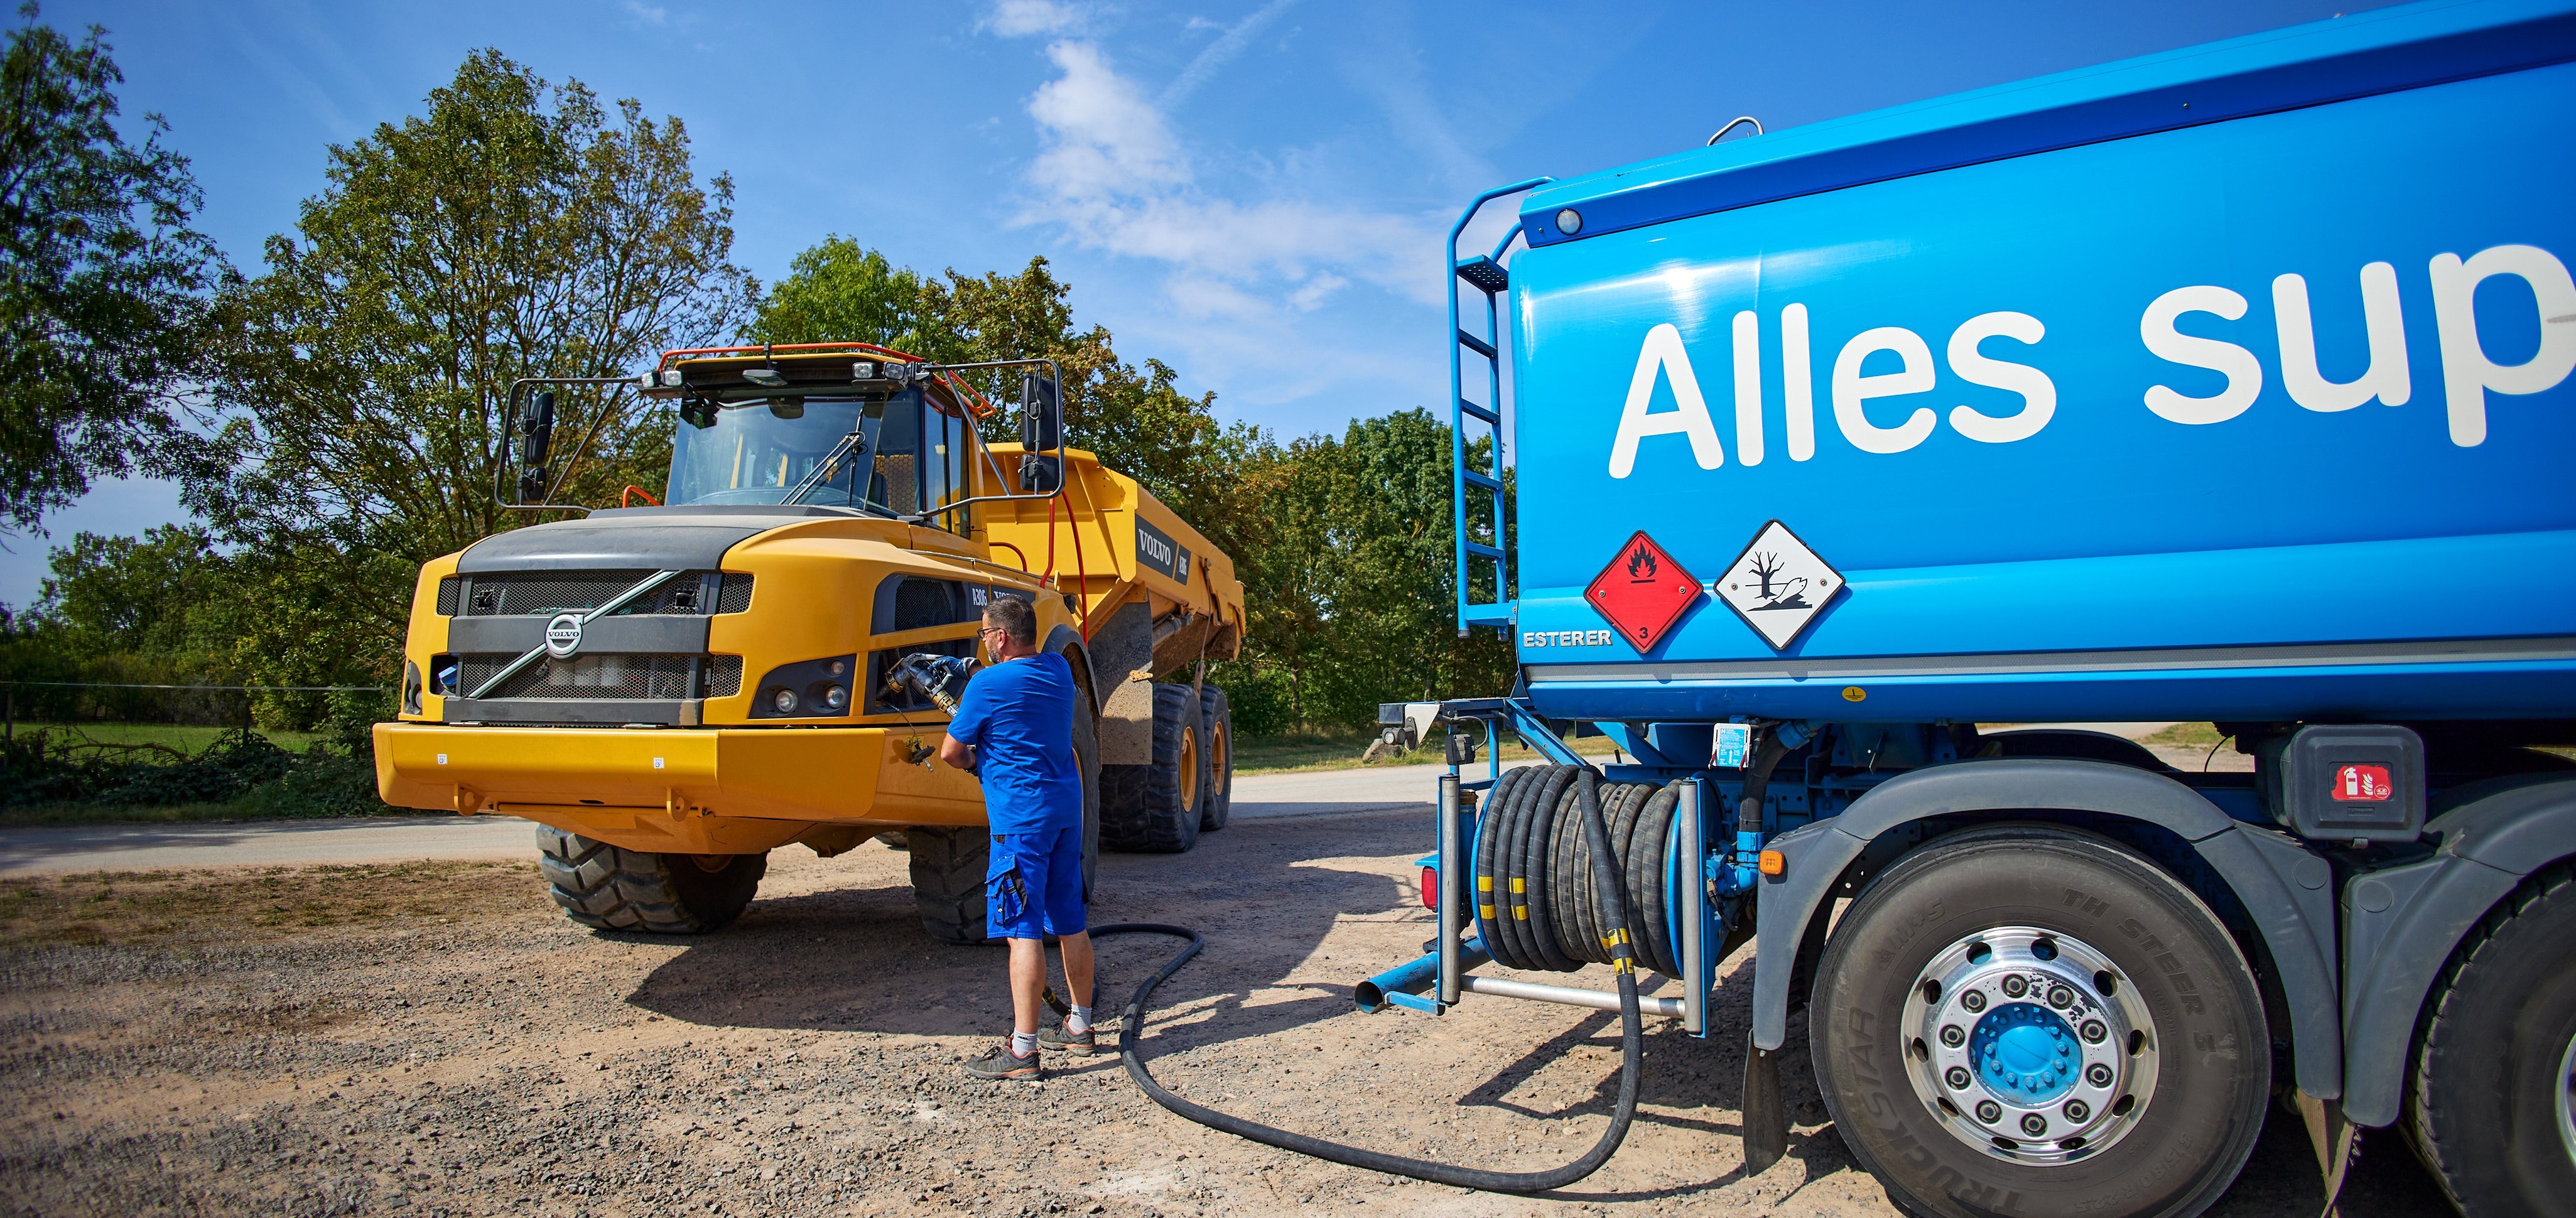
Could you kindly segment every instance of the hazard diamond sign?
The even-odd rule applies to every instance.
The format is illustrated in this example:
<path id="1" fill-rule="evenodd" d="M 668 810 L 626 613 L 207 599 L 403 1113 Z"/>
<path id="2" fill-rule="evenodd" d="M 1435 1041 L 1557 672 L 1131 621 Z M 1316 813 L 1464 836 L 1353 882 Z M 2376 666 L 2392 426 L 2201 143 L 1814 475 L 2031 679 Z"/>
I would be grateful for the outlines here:
<path id="1" fill-rule="evenodd" d="M 1641 653 L 1649 652 L 1702 594 L 1701 583 L 1641 530 L 1620 548 L 1615 558 L 1586 589 L 1585 599 L 1611 623 L 1621 637 Z"/>

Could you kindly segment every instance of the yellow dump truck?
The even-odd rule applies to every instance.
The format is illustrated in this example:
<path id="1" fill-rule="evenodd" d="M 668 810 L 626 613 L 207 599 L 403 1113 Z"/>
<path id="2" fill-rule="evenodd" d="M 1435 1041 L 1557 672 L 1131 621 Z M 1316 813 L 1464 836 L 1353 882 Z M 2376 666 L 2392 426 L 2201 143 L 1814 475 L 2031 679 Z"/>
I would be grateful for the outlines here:
<path id="1" fill-rule="evenodd" d="M 919 912 L 930 934 L 957 943 L 984 939 L 985 807 L 975 779 L 932 761 L 947 718 L 928 690 L 893 679 L 910 656 L 973 657 L 981 608 L 995 595 L 1031 601 L 1044 648 L 1064 655 L 1091 696 L 1072 733 L 1085 778 L 1085 878 L 1098 849 L 1182 852 L 1227 820 L 1233 732 L 1225 693 L 1204 679 L 1207 662 L 1234 656 L 1244 629 L 1243 595 L 1229 559 L 1131 479 L 1064 445 L 1053 366 L 1029 360 L 943 367 L 863 343 L 673 351 L 640 378 L 532 378 L 512 386 L 498 494 L 506 505 L 560 517 L 497 534 L 422 567 L 410 613 L 399 720 L 374 728 L 380 794 L 390 805 L 532 819 L 552 895 L 574 920 L 596 928 L 694 934 L 730 922 L 751 900 L 771 849 L 801 843 L 827 858 L 881 835 L 908 849 Z M 557 393 L 636 392 L 678 407 L 671 469 L 659 504 L 598 510 L 547 504 Z M 1007 421 L 973 385 L 1020 372 L 1021 444 L 984 443 L 976 424 Z"/>

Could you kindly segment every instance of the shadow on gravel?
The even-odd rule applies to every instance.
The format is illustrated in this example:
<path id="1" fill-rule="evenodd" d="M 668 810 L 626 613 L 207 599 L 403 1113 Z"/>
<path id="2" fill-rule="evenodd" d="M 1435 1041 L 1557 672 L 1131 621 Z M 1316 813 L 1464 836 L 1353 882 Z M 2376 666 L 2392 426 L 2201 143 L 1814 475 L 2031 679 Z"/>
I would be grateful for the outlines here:
<path id="1" fill-rule="evenodd" d="M 1009 1014 L 1000 945 L 962 946 L 932 941 L 920 927 L 908 885 L 841 889 L 754 902 L 736 924 L 695 941 L 650 973 L 627 998 L 633 1006 L 671 1019 L 709 1026 L 945 1035 L 989 1032 L 1007 1025 Z M 1207 950 L 1155 993 L 1155 1008 L 1165 1013 L 1215 997 L 1227 1037 L 1280 1030 L 1350 1011 L 1348 991 L 1338 985 L 1310 1000 L 1245 1008 L 1243 995 L 1278 984 L 1307 957 L 1341 917 L 1381 915 L 1402 903 L 1401 885 L 1385 877 L 1300 865 L 1301 857 L 1325 852 L 1287 840 L 1295 826 L 1241 825 L 1180 856 L 1103 855 L 1096 883 L 1092 922 L 1153 921 L 1195 926 L 1208 940 Z M 1102 941 L 1096 1006 L 1115 1012 L 1139 982 L 1180 946 L 1178 940 L 1139 935 Z M 668 947 L 671 939 L 613 934 L 605 938 Z M 1327 852 L 1341 855 L 1366 848 L 1340 837 Z"/>

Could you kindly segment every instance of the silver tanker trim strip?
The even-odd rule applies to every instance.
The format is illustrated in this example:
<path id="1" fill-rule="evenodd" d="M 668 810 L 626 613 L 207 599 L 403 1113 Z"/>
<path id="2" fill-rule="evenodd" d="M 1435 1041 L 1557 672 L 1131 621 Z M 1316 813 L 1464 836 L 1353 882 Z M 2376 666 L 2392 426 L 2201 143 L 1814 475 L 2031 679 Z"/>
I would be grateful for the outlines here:
<path id="1" fill-rule="evenodd" d="M 675 570 L 663 570 L 655 573 L 583 615 L 580 620 L 584 625 L 624 605 L 633 599 L 679 573 Z M 465 696 L 469 699 L 480 699 L 507 679 L 546 653 L 548 647 L 542 642 L 489 678 L 472 693 Z"/>
<path id="2" fill-rule="evenodd" d="M 1796 658 L 1672 663 L 1638 662 L 1523 666 L 1532 686 L 1608 681 L 1714 682 L 1760 680 L 1844 680 L 1864 678 L 1976 676 L 2019 673 L 2126 672 L 2256 668 L 2289 665 L 2305 667 L 2494 662 L 2576 659 L 2576 637 L 2556 637 L 2192 649 L 2185 648 L 2096 652 L 2007 653 L 1953 656 Z"/>

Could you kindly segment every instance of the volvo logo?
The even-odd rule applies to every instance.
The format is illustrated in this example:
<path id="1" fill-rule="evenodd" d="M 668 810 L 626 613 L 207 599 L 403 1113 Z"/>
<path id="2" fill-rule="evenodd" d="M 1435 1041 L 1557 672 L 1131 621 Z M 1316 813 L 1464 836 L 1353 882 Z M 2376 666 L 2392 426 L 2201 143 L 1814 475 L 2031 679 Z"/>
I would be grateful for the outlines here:
<path id="1" fill-rule="evenodd" d="M 547 653 L 557 659 L 570 658 L 580 646 L 584 621 L 580 614 L 568 612 L 557 615 L 545 627 L 544 644 Z"/>

